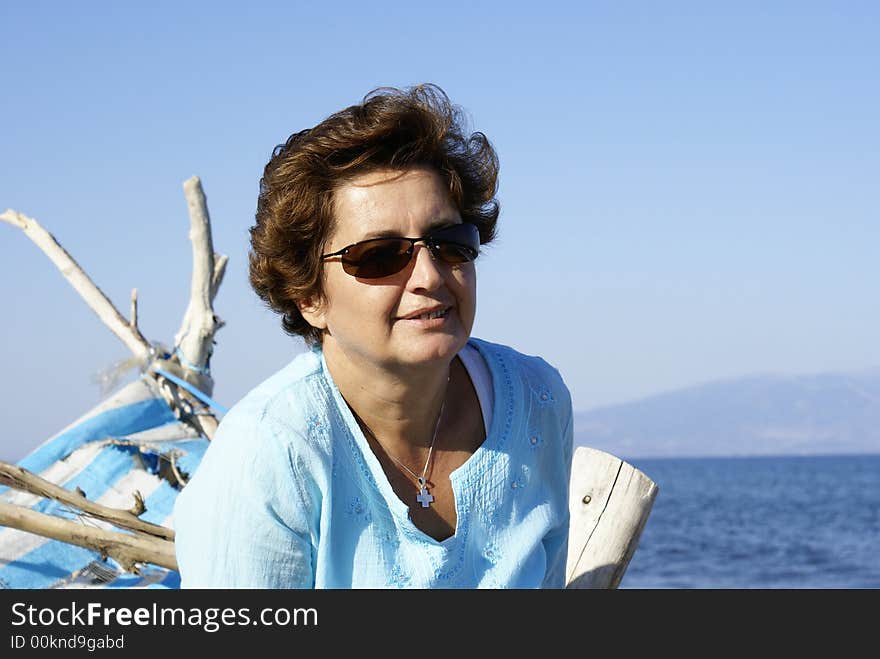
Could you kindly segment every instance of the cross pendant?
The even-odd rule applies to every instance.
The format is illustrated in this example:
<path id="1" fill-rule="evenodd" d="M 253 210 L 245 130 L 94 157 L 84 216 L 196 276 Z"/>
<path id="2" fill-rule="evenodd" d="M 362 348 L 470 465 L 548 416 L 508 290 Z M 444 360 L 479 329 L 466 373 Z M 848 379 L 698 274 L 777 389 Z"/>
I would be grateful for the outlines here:
<path id="1" fill-rule="evenodd" d="M 426 487 L 424 483 L 421 483 L 420 491 L 416 498 L 423 508 L 428 508 L 430 504 L 434 499 L 433 495 L 428 492 Z"/>

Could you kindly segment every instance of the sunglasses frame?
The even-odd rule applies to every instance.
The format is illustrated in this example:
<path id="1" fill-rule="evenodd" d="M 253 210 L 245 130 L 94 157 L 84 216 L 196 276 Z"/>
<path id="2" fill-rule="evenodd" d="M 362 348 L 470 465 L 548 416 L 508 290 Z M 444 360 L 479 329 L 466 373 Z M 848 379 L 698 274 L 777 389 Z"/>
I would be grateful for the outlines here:
<path id="1" fill-rule="evenodd" d="M 345 272 L 354 277 L 366 279 L 376 279 L 397 274 L 406 268 L 412 260 L 416 242 L 424 242 L 433 259 L 449 263 L 438 254 L 441 244 L 451 244 L 465 249 L 470 255 L 469 259 L 457 263 L 473 262 L 479 255 L 479 229 L 473 224 L 468 221 L 440 228 L 424 236 L 416 238 L 391 236 L 373 238 L 350 244 L 335 252 L 321 255 L 321 261 L 334 257 L 340 257 Z M 410 246 L 405 253 L 409 257 L 399 270 L 380 275 L 367 277 L 348 270 L 349 266 L 356 268 L 361 264 L 357 261 L 346 260 L 346 255 L 354 248 L 359 246 L 388 240 L 405 241 L 409 242 Z M 471 227 L 470 231 L 473 233 L 477 247 L 455 240 L 443 239 L 443 233 L 452 230 L 459 229 L 464 227 Z"/>

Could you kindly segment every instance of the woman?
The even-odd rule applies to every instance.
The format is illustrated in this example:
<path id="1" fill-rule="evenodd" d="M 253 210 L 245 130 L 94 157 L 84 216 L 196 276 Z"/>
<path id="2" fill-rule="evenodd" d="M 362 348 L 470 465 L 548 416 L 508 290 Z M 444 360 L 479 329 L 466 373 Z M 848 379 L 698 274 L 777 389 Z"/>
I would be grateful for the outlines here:
<path id="1" fill-rule="evenodd" d="M 178 498 L 175 510 L 176 547 L 183 587 L 320 588 L 534 588 L 564 588 L 568 530 L 568 491 L 572 446 L 571 398 L 558 372 L 541 359 L 470 336 L 476 309 L 476 260 L 481 245 L 493 240 L 497 216 L 497 156 L 483 133 L 464 134 L 459 111 L 436 85 L 421 85 L 408 90 L 380 89 L 277 147 L 264 171 L 251 239 L 250 282 L 255 291 L 281 318 L 286 333 L 303 337 L 311 348 L 250 392 L 225 415 L 200 466 Z"/>

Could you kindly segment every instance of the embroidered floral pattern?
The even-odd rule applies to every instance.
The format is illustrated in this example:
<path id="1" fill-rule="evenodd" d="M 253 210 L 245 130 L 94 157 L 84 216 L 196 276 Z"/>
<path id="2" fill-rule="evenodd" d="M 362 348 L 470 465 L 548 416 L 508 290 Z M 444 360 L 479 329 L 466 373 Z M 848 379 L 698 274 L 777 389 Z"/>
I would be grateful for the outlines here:
<path id="1" fill-rule="evenodd" d="M 389 530 L 385 530 L 382 535 L 382 539 L 386 546 L 395 549 L 399 547 L 400 543 L 399 538 Z"/>
<path id="2" fill-rule="evenodd" d="M 532 391 L 539 405 L 543 406 L 553 404 L 556 402 L 551 389 L 542 383 L 532 388 Z"/>
<path id="3" fill-rule="evenodd" d="M 524 488 L 528 482 L 529 468 L 524 464 L 521 469 L 521 473 L 512 481 L 511 486 L 512 489 L 517 490 Z"/>
<path id="4" fill-rule="evenodd" d="M 308 422 L 308 427 L 311 429 L 321 429 L 323 425 L 323 422 L 319 416 L 314 414 L 309 417 Z"/>
<path id="5" fill-rule="evenodd" d="M 528 440 L 528 445 L 531 451 L 535 451 L 542 446 L 543 442 L 543 438 L 541 434 L 536 430 L 532 430 L 528 433 L 527 442 Z"/>
<path id="6" fill-rule="evenodd" d="M 371 522 L 371 516 L 369 510 L 359 497 L 355 496 L 349 502 L 347 513 L 353 517 L 360 518 L 367 522 Z"/>
<path id="7" fill-rule="evenodd" d="M 493 565 L 497 564 L 500 558 L 499 548 L 495 542 L 491 542 L 483 549 L 483 554 L 487 561 Z"/>
<path id="8" fill-rule="evenodd" d="M 405 588 L 409 586 L 411 579 L 406 573 L 404 573 L 400 566 L 397 565 L 393 567 L 389 576 L 389 585 L 398 587 L 399 588 Z"/>

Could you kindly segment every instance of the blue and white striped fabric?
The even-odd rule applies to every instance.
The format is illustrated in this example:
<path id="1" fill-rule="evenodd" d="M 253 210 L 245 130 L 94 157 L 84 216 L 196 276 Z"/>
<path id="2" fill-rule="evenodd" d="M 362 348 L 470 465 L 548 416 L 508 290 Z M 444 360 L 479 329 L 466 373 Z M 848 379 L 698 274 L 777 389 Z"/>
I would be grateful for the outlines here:
<path id="1" fill-rule="evenodd" d="M 134 504 L 134 491 L 140 491 L 147 510 L 140 518 L 173 529 L 172 512 L 178 490 L 162 476 L 172 457 L 179 472 L 192 475 L 209 443 L 194 430 L 177 419 L 149 376 L 143 376 L 110 396 L 103 402 L 42 444 L 16 464 L 70 491 L 80 488 L 88 499 L 110 507 L 128 509 Z M 0 526 L 0 588 L 35 589 L 60 588 L 179 588 L 178 572 L 155 566 L 144 566 L 140 575 L 125 572 L 113 559 L 102 559 L 97 552 L 15 529 Z M 120 530 L 102 521 L 82 518 L 63 504 L 0 485 L 0 500 L 109 530 Z"/>

